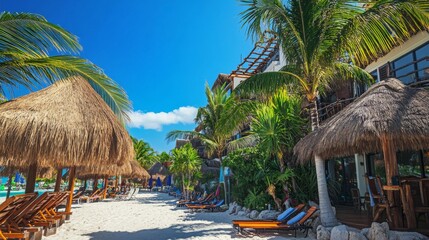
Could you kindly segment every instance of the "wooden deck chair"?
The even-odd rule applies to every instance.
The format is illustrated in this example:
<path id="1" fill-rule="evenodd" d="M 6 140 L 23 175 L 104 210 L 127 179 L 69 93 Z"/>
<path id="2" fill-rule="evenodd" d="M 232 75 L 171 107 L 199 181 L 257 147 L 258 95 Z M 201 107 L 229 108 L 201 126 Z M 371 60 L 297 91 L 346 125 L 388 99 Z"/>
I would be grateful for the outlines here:
<path id="1" fill-rule="evenodd" d="M 187 201 L 189 200 L 179 201 L 177 202 L 177 206 L 194 205 L 198 205 L 207 204 L 215 198 L 215 197 L 214 193 L 209 193 L 205 198 L 195 201 Z"/>
<path id="2" fill-rule="evenodd" d="M 366 175 L 366 180 L 368 185 L 369 191 L 370 196 L 372 197 L 374 202 L 373 211 L 373 221 L 378 221 L 378 220 L 381 216 L 383 212 L 386 212 L 386 215 L 388 222 L 392 223 L 391 212 L 390 214 L 391 207 L 385 194 L 384 195 L 383 186 L 380 177 L 371 178 L 367 176 Z"/>
<path id="3" fill-rule="evenodd" d="M 101 189 L 97 189 L 97 190 L 93 192 L 93 193 L 88 196 L 81 196 L 80 199 L 82 201 L 86 201 L 87 203 L 92 202 L 93 202 L 99 199 L 99 196 L 98 195 L 101 191 Z"/>
<path id="4" fill-rule="evenodd" d="M 15 215 L 21 211 L 28 205 L 37 197 L 37 193 L 28 193 L 30 194 L 25 194 L 13 196 L 7 199 L 2 203 L 0 205 L 0 225 L 2 226 L 0 230 L 0 239 L 29 239 L 30 235 L 30 232 L 34 233 L 41 230 L 39 229 L 31 228 L 27 228 L 20 227 L 13 225 L 11 220 Z"/>
<path id="5" fill-rule="evenodd" d="M 78 192 L 74 194 L 72 199 L 72 203 L 76 203 L 79 204 L 80 202 L 80 198 L 83 194 L 85 192 L 81 191 L 78 191 Z"/>
<path id="6" fill-rule="evenodd" d="M 315 207 L 311 207 L 306 211 L 304 211 L 298 214 L 287 222 L 286 224 L 268 223 L 270 222 L 254 224 L 250 223 L 245 223 L 239 224 L 239 232 L 241 233 L 245 232 L 245 229 L 252 229 L 257 232 L 264 231 L 273 231 L 277 232 L 282 231 L 289 231 L 293 230 L 296 238 L 298 230 L 303 231 L 308 235 L 308 231 L 311 227 L 312 216 L 316 212 L 317 208 Z"/>
<path id="7" fill-rule="evenodd" d="M 13 221 L 19 226 L 24 226 L 43 227 L 45 237 L 56 233 L 56 229 L 60 224 L 60 220 L 49 217 L 45 212 L 46 207 L 53 201 L 58 197 L 58 193 L 46 192 L 37 198 L 22 211 L 14 216 Z"/>
<path id="8" fill-rule="evenodd" d="M 55 198 L 47 204 L 44 210 L 44 214 L 45 212 L 48 217 L 55 219 L 60 219 L 60 225 L 64 222 L 67 216 L 72 214 L 71 212 L 67 212 L 63 211 L 61 212 L 56 209 L 62 204 L 66 203 L 66 202 L 69 195 L 69 191 L 59 192 L 57 193 Z"/>
<path id="9" fill-rule="evenodd" d="M 304 209 L 305 205 L 306 204 L 299 204 L 298 206 L 289 208 L 282 213 L 274 220 L 233 220 L 232 223 L 234 228 L 238 230 L 238 229 L 239 224 L 245 224 L 249 223 L 256 224 L 260 223 L 262 224 L 269 223 L 273 223 L 280 224 L 285 223 L 293 217 Z"/>
<path id="10" fill-rule="evenodd" d="M 213 212 L 214 211 L 220 209 L 220 205 L 221 207 L 224 203 L 224 200 L 222 200 L 215 204 L 210 204 L 192 205 L 186 204 L 186 207 L 192 211 L 197 210 L 209 210 Z"/>

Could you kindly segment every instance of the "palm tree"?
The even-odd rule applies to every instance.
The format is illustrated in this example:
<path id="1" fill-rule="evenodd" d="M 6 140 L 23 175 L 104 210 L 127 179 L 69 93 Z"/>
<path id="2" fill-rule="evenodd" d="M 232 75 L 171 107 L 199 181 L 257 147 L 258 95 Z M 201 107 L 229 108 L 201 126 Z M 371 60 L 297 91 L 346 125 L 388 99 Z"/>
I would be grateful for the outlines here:
<path id="1" fill-rule="evenodd" d="M 202 162 L 198 155 L 197 151 L 193 148 L 191 144 L 188 143 L 181 147 L 172 151 L 173 162 L 169 170 L 180 176 L 182 183 L 183 192 L 185 193 L 186 198 L 188 198 L 193 185 L 196 184 L 196 180 L 200 177 L 200 173 Z"/>
<path id="2" fill-rule="evenodd" d="M 206 107 L 199 108 L 196 118 L 196 124 L 203 130 L 199 131 L 187 131 L 175 130 L 168 133 L 166 139 L 168 141 L 172 141 L 181 138 L 197 138 L 201 140 L 205 146 L 208 154 L 217 156 L 222 164 L 222 158 L 227 148 L 233 148 L 234 146 L 231 139 L 240 129 L 244 120 L 246 120 L 249 109 L 251 109 L 251 102 L 238 102 L 234 94 L 229 95 L 227 89 L 223 87 L 211 91 L 208 85 L 205 86 L 205 92 L 208 103 Z"/>
<path id="3" fill-rule="evenodd" d="M 0 90 L 3 94 L 6 86 L 11 89 L 19 85 L 29 88 L 75 75 L 80 75 L 86 79 L 94 89 L 105 101 L 111 108 L 118 117 L 123 122 L 128 119 L 127 113 L 130 109 L 130 102 L 124 90 L 104 73 L 101 69 L 89 61 L 78 57 L 64 54 L 71 54 L 78 53 L 82 48 L 78 42 L 77 37 L 69 32 L 58 26 L 48 22 L 45 18 L 39 15 L 27 13 L 12 13 L 4 12 L 0 14 Z M 59 55 L 51 56 L 50 53 L 58 53 Z"/>
<path id="4" fill-rule="evenodd" d="M 287 60 L 287 64 L 278 72 L 269 72 L 254 75 L 238 86 L 238 91 L 250 93 L 269 93 L 278 88 L 290 84 L 296 86 L 311 105 L 311 122 L 312 130 L 316 129 L 319 124 L 316 98 L 333 80 L 340 79 L 370 81 L 372 77 L 361 68 L 377 58 L 381 54 L 387 53 L 395 46 L 409 38 L 418 31 L 427 30 L 429 25 L 428 4 L 426 0 L 407 0 L 399 1 L 391 0 L 369 1 L 364 4 L 360 1 L 339 0 L 291 0 L 283 2 L 282 0 L 240 0 L 248 7 L 242 14 L 243 24 L 248 26 L 249 35 L 260 36 L 264 30 L 272 31 L 277 35 L 282 50 Z M 329 199 L 325 177 L 324 162 L 320 157 L 316 156 L 316 166 L 321 214 L 321 221 L 324 226 L 332 226 L 337 224 Z"/>
<path id="5" fill-rule="evenodd" d="M 157 161 L 156 154 L 156 152 L 152 149 L 148 143 L 142 140 L 138 140 L 138 139 L 132 137 L 133 144 L 135 153 L 135 157 L 136 159 L 140 164 L 143 168 L 148 169 Z"/>
<path id="6" fill-rule="evenodd" d="M 196 118 L 196 123 L 201 127 L 202 131 L 183 131 L 177 130 L 169 132 L 166 138 L 168 142 L 180 138 L 195 138 L 200 139 L 205 146 L 206 151 L 210 155 L 215 155 L 220 161 L 222 168 L 222 160 L 224 153 L 227 149 L 233 149 L 238 147 L 231 138 L 238 132 L 243 125 L 242 124 L 246 119 L 248 113 L 252 107 L 252 102 L 241 102 L 237 100 L 234 94 L 229 95 L 227 90 L 225 87 L 217 88 L 212 91 L 206 83 L 205 92 L 208 103 L 206 107 L 199 108 Z"/>

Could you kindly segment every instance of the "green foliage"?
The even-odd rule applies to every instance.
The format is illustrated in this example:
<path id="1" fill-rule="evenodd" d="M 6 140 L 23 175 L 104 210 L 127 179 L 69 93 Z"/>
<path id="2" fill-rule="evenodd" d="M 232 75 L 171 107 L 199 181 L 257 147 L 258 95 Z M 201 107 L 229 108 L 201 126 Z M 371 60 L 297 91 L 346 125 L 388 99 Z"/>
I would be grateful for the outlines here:
<path id="1" fill-rule="evenodd" d="M 308 202 L 309 200 L 317 202 L 318 200 L 318 194 L 317 177 L 315 168 L 309 165 L 303 166 L 296 166 L 294 169 L 296 185 L 296 191 L 291 193 L 292 198 L 296 200 L 301 203 L 302 202 Z"/>
<path id="2" fill-rule="evenodd" d="M 266 209 L 266 204 L 271 201 L 270 197 L 262 192 L 257 192 L 256 188 L 251 191 L 249 189 L 248 194 L 244 200 L 243 205 L 247 208 L 260 211 Z"/>
<path id="3" fill-rule="evenodd" d="M 172 156 L 171 156 L 166 152 L 164 151 L 156 155 L 156 158 L 158 162 L 163 163 L 167 162 L 172 160 Z"/>
<path id="4" fill-rule="evenodd" d="M 223 152 L 231 145 L 230 139 L 242 126 L 242 124 L 246 119 L 250 110 L 253 105 L 251 102 L 238 102 L 234 94 L 229 95 L 228 91 L 224 87 L 218 88 L 212 91 L 207 84 L 205 90 L 207 101 L 207 106 L 199 108 L 196 118 L 196 124 L 202 129 L 200 132 L 192 131 L 172 131 L 167 134 L 166 139 L 170 141 L 180 138 L 199 138 L 205 146 L 208 154 L 213 155 L 213 154 L 221 160 Z"/>
<path id="5" fill-rule="evenodd" d="M 197 183 L 198 179 L 202 177 L 201 170 L 202 161 L 199 157 L 197 152 L 189 142 L 183 146 L 181 148 L 175 149 L 172 152 L 173 163 L 170 167 L 170 171 L 180 178 L 181 184 L 179 185 L 183 186 L 185 192 L 190 193 L 188 192 L 193 191 L 194 187 Z"/>
<path id="6" fill-rule="evenodd" d="M 140 164 L 143 168 L 148 169 L 156 163 L 158 159 L 156 156 L 156 152 L 150 147 L 149 143 L 146 142 L 142 140 L 139 140 L 135 138 L 131 137 L 132 138 L 135 154 L 135 158 Z"/>
<path id="7" fill-rule="evenodd" d="M 131 108 L 131 104 L 124 90 L 115 82 L 106 75 L 99 67 L 87 60 L 79 57 L 63 54 L 75 53 L 79 52 L 82 48 L 78 42 L 77 37 L 57 25 L 50 23 L 42 16 L 36 14 L 24 13 L 14 13 L 2 12 L 0 15 L 0 29 L 1 33 L 0 44 L 0 92 L 4 93 L 6 87 L 11 90 L 18 85 L 22 85 L 30 89 L 35 86 L 40 86 L 41 84 L 50 83 L 72 76 L 79 75 L 86 79 L 123 123 L 128 119 L 127 114 Z M 52 57 L 50 53 L 60 54 Z"/>

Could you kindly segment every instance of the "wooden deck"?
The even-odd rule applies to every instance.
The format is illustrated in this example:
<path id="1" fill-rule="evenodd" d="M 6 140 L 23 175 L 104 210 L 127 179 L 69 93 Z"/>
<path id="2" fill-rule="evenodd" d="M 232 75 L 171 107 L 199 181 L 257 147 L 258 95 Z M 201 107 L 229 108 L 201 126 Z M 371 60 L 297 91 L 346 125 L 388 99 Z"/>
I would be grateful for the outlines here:
<path id="1" fill-rule="evenodd" d="M 336 215 L 339 221 L 344 224 L 359 229 L 367 228 L 371 226 L 372 220 L 372 215 L 367 213 L 369 212 L 365 210 L 358 211 L 355 208 L 351 206 L 337 205 L 336 208 Z M 404 228 L 398 229 L 394 229 L 400 231 L 416 231 L 421 233 L 429 237 L 429 221 L 425 221 L 425 216 L 421 216 L 418 221 L 418 228 L 413 230 L 405 229 Z"/>

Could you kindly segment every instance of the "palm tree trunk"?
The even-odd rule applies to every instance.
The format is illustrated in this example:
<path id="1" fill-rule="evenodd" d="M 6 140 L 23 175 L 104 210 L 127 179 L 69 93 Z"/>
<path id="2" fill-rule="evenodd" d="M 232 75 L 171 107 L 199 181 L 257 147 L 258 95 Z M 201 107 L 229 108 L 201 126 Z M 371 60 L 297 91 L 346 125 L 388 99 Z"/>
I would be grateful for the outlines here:
<path id="1" fill-rule="evenodd" d="M 334 226 L 338 224 L 338 222 L 336 218 L 331 205 L 328 191 L 326 178 L 325 171 L 325 161 L 319 156 L 315 156 L 315 163 L 317 179 L 319 200 L 320 214 L 321 222 L 323 226 L 328 227 Z M 311 123 L 312 131 L 316 130 L 319 126 L 318 109 L 316 99 L 314 99 L 310 110 L 311 114 Z"/>

